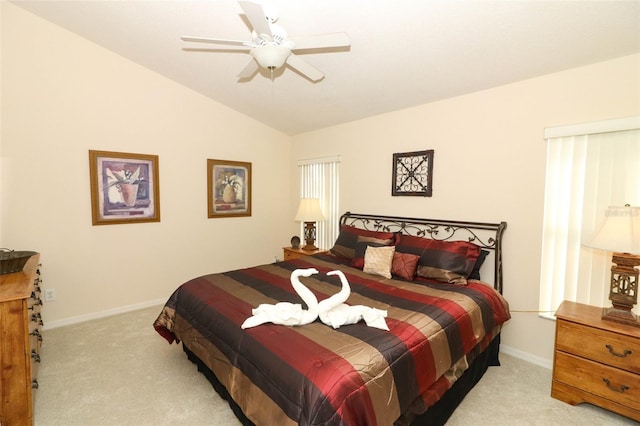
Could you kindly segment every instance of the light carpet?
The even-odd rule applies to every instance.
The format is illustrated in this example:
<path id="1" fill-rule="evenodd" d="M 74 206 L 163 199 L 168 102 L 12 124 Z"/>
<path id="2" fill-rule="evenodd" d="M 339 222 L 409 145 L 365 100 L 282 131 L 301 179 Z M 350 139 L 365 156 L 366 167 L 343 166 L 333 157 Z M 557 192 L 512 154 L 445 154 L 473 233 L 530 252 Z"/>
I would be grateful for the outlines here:
<path id="1" fill-rule="evenodd" d="M 154 331 L 152 324 L 160 310 L 160 306 L 45 331 L 38 374 L 39 388 L 36 392 L 35 409 L 35 426 L 144 426 L 148 425 L 235 426 L 240 424 L 225 401 L 220 398 L 205 378 L 187 358 L 180 345 L 170 345 Z M 587 404 L 574 407 L 550 398 L 551 371 L 502 353 L 500 367 L 490 367 L 482 380 L 468 395 L 449 420 L 449 425 L 638 425 L 633 421 Z"/>

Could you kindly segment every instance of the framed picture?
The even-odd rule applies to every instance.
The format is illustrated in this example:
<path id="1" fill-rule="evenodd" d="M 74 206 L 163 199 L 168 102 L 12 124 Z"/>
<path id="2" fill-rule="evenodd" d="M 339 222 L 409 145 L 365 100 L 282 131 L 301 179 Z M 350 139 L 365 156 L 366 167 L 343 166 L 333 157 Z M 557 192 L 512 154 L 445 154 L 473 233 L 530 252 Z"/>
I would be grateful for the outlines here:
<path id="1" fill-rule="evenodd" d="M 209 159 L 207 160 L 208 192 L 208 217 L 213 218 L 230 217 L 251 216 L 251 162 L 244 162 Z"/>
<path id="2" fill-rule="evenodd" d="M 432 184 L 433 168 L 434 150 L 421 151 L 402 153 L 393 153 L 393 160 L 392 196 L 419 196 L 432 197 Z"/>
<path id="3" fill-rule="evenodd" d="M 93 225 L 120 224 L 142 222 L 160 222 L 160 208 L 158 166 L 158 156 L 115 152 L 90 150 L 89 154 L 92 219 Z"/>

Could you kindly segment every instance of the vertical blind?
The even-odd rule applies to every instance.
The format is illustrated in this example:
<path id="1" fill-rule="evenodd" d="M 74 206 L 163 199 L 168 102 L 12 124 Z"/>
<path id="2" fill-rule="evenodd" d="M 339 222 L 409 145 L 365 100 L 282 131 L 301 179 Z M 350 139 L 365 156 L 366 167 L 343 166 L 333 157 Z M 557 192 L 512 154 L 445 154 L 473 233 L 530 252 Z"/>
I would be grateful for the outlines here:
<path id="1" fill-rule="evenodd" d="M 640 118 L 617 120 L 581 127 L 547 129 L 547 164 L 544 209 L 539 309 L 543 315 L 551 317 L 564 299 L 598 306 L 610 306 L 608 299 L 612 253 L 586 247 L 581 244 L 593 234 L 609 206 L 640 205 Z"/>
<path id="2" fill-rule="evenodd" d="M 315 245 L 322 249 L 328 249 L 332 247 L 339 232 L 339 170 L 340 156 L 332 156 L 299 161 L 301 190 L 300 198 L 318 198 L 322 209 L 325 220 L 317 223 L 316 241 Z M 303 225 L 301 222 L 301 236 L 303 232 Z"/>

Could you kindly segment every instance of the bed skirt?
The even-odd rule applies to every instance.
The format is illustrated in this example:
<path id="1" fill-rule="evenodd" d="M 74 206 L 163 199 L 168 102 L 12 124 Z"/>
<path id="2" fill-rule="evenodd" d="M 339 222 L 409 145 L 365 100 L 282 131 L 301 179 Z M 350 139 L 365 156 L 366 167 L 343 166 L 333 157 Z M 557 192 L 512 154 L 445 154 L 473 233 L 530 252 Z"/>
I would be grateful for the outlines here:
<path id="1" fill-rule="evenodd" d="M 489 366 L 499 366 L 499 356 L 500 334 L 498 334 L 491 342 L 483 353 L 478 355 L 469 367 L 436 404 L 432 406 L 424 413 L 415 418 L 411 424 L 415 426 L 435 426 L 444 425 L 451 415 L 467 394 L 481 379 Z M 228 402 L 235 415 L 244 426 L 256 426 L 244 414 L 212 371 L 183 343 L 183 349 L 187 355 L 188 359 L 197 365 L 198 371 L 202 372 L 219 395 Z"/>

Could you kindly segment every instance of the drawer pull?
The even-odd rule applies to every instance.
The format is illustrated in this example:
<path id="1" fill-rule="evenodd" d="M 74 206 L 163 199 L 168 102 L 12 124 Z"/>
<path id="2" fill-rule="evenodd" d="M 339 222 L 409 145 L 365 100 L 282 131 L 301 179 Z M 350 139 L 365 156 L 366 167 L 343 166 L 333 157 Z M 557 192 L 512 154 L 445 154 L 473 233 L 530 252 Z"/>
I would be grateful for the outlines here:
<path id="1" fill-rule="evenodd" d="M 627 349 L 625 349 L 623 353 L 616 352 L 610 344 L 606 344 L 605 346 L 612 355 L 623 358 L 627 356 L 628 355 L 632 354 L 632 351 Z"/>
<path id="2" fill-rule="evenodd" d="M 43 322 L 41 318 L 41 314 L 40 313 L 36 313 L 31 315 L 31 322 L 33 322 L 40 325 L 43 325 Z"/>
<path id="3" fill-rule="evenodd" d="M 627 390 L 629 389 L 629 387 L 624 385 L 622 385 L 618 388 L 615 387 L 611 385 L 610 381 L 606 378 L 603 378 L 603 380 L 608 388 L 614 392 L 623 393 Z"/>
<path id="4" fill-rule="evenodd" d="M 37 337 L 37 340 L 41 342 L 43 341 L 43 338 L 39 331 L 39 329 L 35 329 L 33 332 L 29 333 L 32 337 L 33 336 Z"/>

